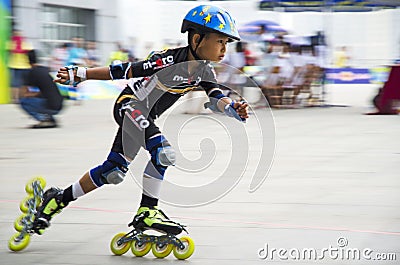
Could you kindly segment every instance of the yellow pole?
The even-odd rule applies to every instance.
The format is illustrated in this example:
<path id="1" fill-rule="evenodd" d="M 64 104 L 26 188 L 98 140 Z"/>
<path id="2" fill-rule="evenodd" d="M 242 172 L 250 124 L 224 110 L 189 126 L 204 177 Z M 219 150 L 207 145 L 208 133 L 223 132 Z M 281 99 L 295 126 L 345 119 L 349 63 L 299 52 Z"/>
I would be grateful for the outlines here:
<path id="1" fill-rule="evenodd" d="M 10 30 L 11 6 L 11 0 L 0 0 L 0 104 L 5 104 L 10 102 L 10 92 L 9 71 L 7 65 L 7 61 L 8 53 L 6 49 L 6 46 L 9 40 Z"/>

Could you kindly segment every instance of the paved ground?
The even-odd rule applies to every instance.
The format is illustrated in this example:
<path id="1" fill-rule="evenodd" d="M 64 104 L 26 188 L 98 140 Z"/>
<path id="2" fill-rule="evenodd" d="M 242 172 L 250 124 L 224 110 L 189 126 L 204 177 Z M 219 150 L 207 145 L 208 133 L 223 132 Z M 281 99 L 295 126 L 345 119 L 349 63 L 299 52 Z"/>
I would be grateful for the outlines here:
<path id="1" fill-rule="evenodd" d="M 254 193 L 248 192 L 252 169 L 248 167 L 242 179 L 228 194 L 218 201 L 199 207 L 175 207 L 167 205 L 162 206 L 174 218 L 187 224 L 191 237 L 196 241 L 196 252 L 186 263 L 192 264 L 311 264 L 399 264 L 400 256 L 400 140 L 400 116 L 362 116 L 363 108 L 333 107 L 274 111 L 276 130 L 276 149 L 274 162 L 268 177 L 261 187 Z M 143 258 L 135 258 L 130 252 L 122 256 L 113 256 L 109 249 L 110 239 L 119 231 L 127 231 L 127 224 L 136 210 L 141 190 L 130 175 L 123 184 L 115 187 L 108 186 L 75 202 L 54 220 L 52 227 L 42 237 L 34 236 L 27 249 L 19 253 L 10 252 L 7 247 L 7 241 L 14 232 L 12 223 L 19 214 L 18 203 L 25 195 L 24 184 L 31 176 L 40 175 L 45 176 L 49 185 L 64 187 L 78 179 L 83 172 L 102 161 L 107 154 L 115 129 L 111 115 L 112 100 L 85 102 L 81 105 L 70 105 L 59 118 L 62 128 L 43 130 L 33 130 L 24 128 L 32 122 L 14 105 L 0 105 L 0 144 L 1 148 L 0 161 L 0 265 L 29 264 L 172 264 L 179 263 L 170 255 L 166 260 L 155 260 L 151 254 Z M 224 134 L 208 127 L 209 119 L 199 119 L 198 132 L 182 134 L 180 150 L 185 151 L 188 158 L 195 159 L 199 154 L 199 135 L 213 135 L 217 140 L 216 147 L 221 149 L 222 154 L 229 152 L 229 148 L 217 145 L 225 140 Z M 198 185 L 212 181 L 214 176 L 207 171 L 192 175 L 174 169 L 168 178 L 176 177 L 176 182 L 183 181 L 187 185 Z M 294 259 L 299 253 L 316 248 L 318 257 L 325 256 L 317 261 L 307 258 Z M 360 261 L 348 260 L 345 254 L 354 250 L 362 252 L 372 260 L 366 260 L 362 255 Z M 380 254 L 395 253 L 397 260 L 380 262 L 373 260 Z M 191 117 L 187 115 L 169 116 L 170 121 L 178 123 Z M 213 159 L 217 169 L 225 166 L 223 159 Z M 141 171 L 140 156 L 136 162 L 137 170 Z M 256 126 L 250 120 L 246 126 Z M 255 147 L 258 142 L 250 141 Z M 390 258 L 387 254 L 379 257 Z M 270 166 L 266 160 L 265 167 Z"/>

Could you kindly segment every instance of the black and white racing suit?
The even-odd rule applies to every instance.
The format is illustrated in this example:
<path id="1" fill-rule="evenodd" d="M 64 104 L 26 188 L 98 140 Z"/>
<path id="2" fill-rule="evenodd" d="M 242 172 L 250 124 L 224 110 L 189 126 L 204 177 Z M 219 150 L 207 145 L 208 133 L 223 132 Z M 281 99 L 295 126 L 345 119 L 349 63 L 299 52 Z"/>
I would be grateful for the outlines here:
<path id="1" fill-rule="evenodd" d="M 116 101 L 114 107 L 114 117 L 119 126 L 111 151 L 123 154 L 132 159 L 135 157 L 141 146 L 145 146 L 145 142 L 154 135 L 161 133 L 159 128 L 154 124 L 154 120 L 174 104 L 183 95 L 195 89 L 200 88 L 204 89 L 210 98 L 223 94 L 217 83 L 215 73 L 211 64 L 207 61 L 195 62 L 188 62 L 187 58 L 189 47 L 183 47 L 181 48 L 169 49 L 152 54 L 148 59 L 141 61 L 132 64 L 130 70 L 133 77 L 129 81 L 128 86 L 121 92 Z M 189 74 L 188 65 L 192 63 L 197 63 L 196 67 Z M 134 138 L 132 142 L 128 138 Z"/>

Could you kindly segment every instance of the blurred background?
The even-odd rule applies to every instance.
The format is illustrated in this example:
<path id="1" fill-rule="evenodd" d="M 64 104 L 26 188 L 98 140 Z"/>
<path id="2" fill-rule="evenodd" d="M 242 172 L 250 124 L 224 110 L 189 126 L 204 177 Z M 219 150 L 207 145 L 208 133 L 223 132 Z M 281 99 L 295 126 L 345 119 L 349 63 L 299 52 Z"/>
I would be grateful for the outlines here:
<path id="1" fill-rule="evenodd" d="M 272 106 L 310 105 L 314 94 L 314 103 L 319 104 L 328 101 L 333 104 L 351 104 L 366 105 L 379 87 L 386 81 L 391 65 L 400 58 L 400 2 L 395 0 L 350 0 L 299 1 L 257 0 L 217 1 L 121 0 L 110 1 L 102 0 L 71 1 L 49 0 L 1 0 L 0 87 L 0 103 L 8 103 L 12 101 L 10 90 L 10 76 L 8 71 L 9 55 L 14 48 L 11 40 L 15 34 L 22 35 L 20 52 L 33 48 L 39 51 L 41 62 L 49 67 L 54 72 L 61 66 L 68 64 L 92 66 L 108 65 L 114 60 L 133 61 L 143 59 L 152 51 L 172 47 L 186 45 L 186 36 L 180 33 L 181 22 L 187 11 L 196 5 L 209 4 L 220 6 L 228 10 L 236 20 L 244 45 L 239 51 L 234 43 L 224 61 L 252 76 L 256 83 L 263 88 L 263 92 Z M 311 91 L 314 83 L 327 85 L 320 91 Z M 71 50 L 78 51 L 85 55 L 77 58 L 71 58 Z M 245 61 L 238 63 L 236 53 L 243 53 Z M 346 85 L 361 84 L 351 88 L 352 95 Z M 284 99 L 284 91 L 289 91 L 288 101 Z M 268 78 L 273 74 L 277 75 L 275 79 Z M 310 73 L 319 73 L 310 77 Z M 302 102 L 305 97 L 308 101 Z"/>
<path id="2" fill-rule="evenodd" d="M 168 174 L 168 180 L 192 187 L 209 184 L 228 171 L 236 184 L 225 191 L 224 197 L 204 207 L 167 207 L 166 211 L 188 226 L 197 248 L 191 264 L 267 264 L 257 257 L 257 250 L 267 245 L 284 249 L 319 249 L 335 245 L 338 238 L 349 239 L 349 247 L 341 250 L 371 249 L 378 253 L 395 253 L 400 258 L 400 192 L 399 167 L 400 163 L 399 116 L 369 116 L 365 113 L 398 114 L 400 108 L 400 0 L 288 0 L 180 1 L 156 0 L 0 0 L 0 144 L 1 148 L 0 165 L 2 171 L 0 195 L 0 264 L 155 264 L 155 260 L 111 256 L 107 251 L 111 237 L 116 232 L 126 230 L 141 191 L 134 176 L 141 177 L 149 155 L 142 151 L 131 167 L 133 176 L 116 188 L 107 187 L 101 192 L 78 201 L 54 220 L 56 224 L 42 237 L 36 238 L 30 249 L 19 256 L 6 250 L 6 241 L 14 233 L 12 224 L 17 216 L 19 202 L 25 195 L 23 185 L 33 176 L 45 176 L 49 186 L 65 187 L 80 176 L 82 171 L 104 160 L 116 129 L 111 110 L 116 97 L 126 84 L 126 80 L 110 81 L 85 80 L 77 88 L 58 84 L 66 106 L 56 118 L 60 128 L 47 130 L 29 130 L 30 117 L 21 108 L 13 94 L 18 90 L 18 83 L 11 73 L 29 70 L 26 54 L 34 48 L 40 57 L 40 63 L 48 67 L 53 77 L 60 67 L 72 64 L 92 67 L 109 65 L 113 60 L 130 61 L 142 60 L 153 50 L 187 45 L 187 35 L 180 33 L 181 22 L 189 9 L 201 4 L 222 6 L 236 19 L 242 42 L 231 43 L 222 64 L 215 65 L 219 81 L 232 89 L 229 96 L 246 99 L 251 105 L 249 119 L 244 127 L 232 119 L 235 131 L 224 125 L 224 117 L 201 115 L 163 115 L 156 122 L 184 160 Z M 204 103 L 208 98 L 203 91 L 192 91 L 172 108 L 172 113 L 205 114 Z M 367 264 L 363 261 L 333 261 L 332 257 L 322 264 Z M 233 163 L 231 158 L 238 153 L 233 150 L 240 150 L 240 163 Z M 297 259 L 291 262 L 286 259 L 282 264 L 310 264 Z M 205 154 L 215 154 L 210 163 L 204 164 Z M 258 192 L 248 193 L 254 183 L 258 184 Z M 182 167 L 186 161 L 193 162 L 193 167 Z M 375 262 L 369 264 L 394 264 L 399 262 Z M 175 264 L 171 257 L 167 264 Z"/>

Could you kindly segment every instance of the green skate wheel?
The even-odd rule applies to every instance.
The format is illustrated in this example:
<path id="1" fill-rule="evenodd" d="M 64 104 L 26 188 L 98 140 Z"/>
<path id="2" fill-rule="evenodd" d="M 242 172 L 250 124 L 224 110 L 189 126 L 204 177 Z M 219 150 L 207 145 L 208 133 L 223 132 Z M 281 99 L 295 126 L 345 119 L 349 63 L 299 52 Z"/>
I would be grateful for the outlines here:
<path id="1" fill-rule="evenodd" d="M 29 201 L 34 199 L 35 198 L 31 195 L 29 195 L 23 199 L 20 203 L 20 208 L 21 212 L 26 213 L 28 212 L 29 208 Z"/>
<path id="2" fill-rule="evenodd" d="M 156 243 L 153 243 L 151 249 L 152 247 L 152 252 L 155 257 L 160 258 L 164 258 L 168 256 L 171 252 L 173 248 L 173 246 L 172 244 L 168 244 L 160 245 Z"/>
<path id="3" fill-rule="evenodd" d="M 173 252 L 174 255 L 177 259 L 182 260 L 189 258 L 193 253 L 195 248 L 194 242 L 191 238 L 187 236 L 184 236 L 180 238 L 180 240 L 184 246 L 184 248 L 182 249 L 174 245 Z"/>
<path id="4" fill-rule="evenodd" d="M 16 233 L 9 239 L 8 244 L 9 249 L 13 251 L 20 251 L 27 247 L 30 241 L 30 235 L 28 234 L 26 234 L 21 238 L 20 239 L 21 235 L 20 233 Z"/>
<path id="5" fill-rule="evenodd" d="M 120 256 L 121 255 L 125 254 L 129 249 L 131 246 L 131 241 L 118 245 L 118 243 L 117 242 L 127 234 L 122 232 L 117 234 L 116 234 L 111 241 L 110 246 L 111 251 L 116 255 Z"/>
<path id="6" fill-rule="evenodd" d="M 16 231 L 20 232 L 24 229 L 25 225 L 22 222 L 22 221 L 27 215 L 28 214 L 23 214 L 21 215 L 16 219 L 14 223 L 14 227 Z"/>
<path id="7" fill-rule="evenodd" d="M 131 249 L 132 253 L 137 257 L 141 257 L 145 256 L 149 252 L 152 247 L 152 244 L 149 242 L 142 243 L 140 246 L 136 240 L 132 242 Z"/>
<path id="8" fill-rule="evenodd" d="M 34 194 L 32 185 L 35 181 L 39 181 L 40 185 L 40 186 L 44 191 L 45 185 L 46 187 L 46 182 L 44 178 L 42 177 L 35 177 L 31 179 L 30 179 L 26 185 L 25 187 L 25 191 L 29 194 L 33 194 L 33 192 Z"/>

